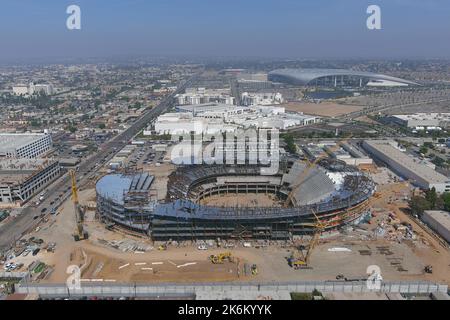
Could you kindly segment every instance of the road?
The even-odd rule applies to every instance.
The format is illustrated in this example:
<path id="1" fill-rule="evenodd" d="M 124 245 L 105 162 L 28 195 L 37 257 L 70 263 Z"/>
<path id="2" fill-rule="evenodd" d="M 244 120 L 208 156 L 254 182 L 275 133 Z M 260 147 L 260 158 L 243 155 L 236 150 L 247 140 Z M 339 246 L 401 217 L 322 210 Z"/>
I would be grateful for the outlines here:
<path id="1" fill-rule="evenodd" d="M 449 99 L 440 99 L 436 100 L 430 99 L 432 100 L 428 100 L 410 103 L 404 104 L 386 105 L 382 106 L 378 106 L 368 107 L 358 111 L 351 112 L 341 116 L 335 117 L 336 120 L 350 120 L 366 115 L 381 112 L 386 110 L 390 110 L 399 108 L 408 107 L 433 103 L 438 103 L 449 102 Z"/>
<path id="2" fill-rule="evenodd" d="M 177 90 L 166 97 L 155 107 L 145 113 L 128 128 L 104 144 L 98 153 L 80 162 L 78 171 L 84 176 L 78 179 L 78 186 L 80 187 L 87 182 L 90 177 L 94 174 L 97 168 L 99 168 L 111 158 L 131 140 L 136 135 L 143 129 L 154 119 L 161 114 L 167 111 L 174 103 L 174 96 L 183 91 L 197 79 L 197 74 L 178 86 Z M 30 230 L 35 228 L 42 218 L 34 218 L 38 215 L 42 214 L 41 210 L 46 209 L 44 213 L 48 214 L 52 207 L 54 207 L 65 200 L 70 194 L 70 188 L 71 184 L 69 175 L 66 173 L 48 187 L 45 198 L 37 208 L 32 205 L 40 195 L 35 196 L 23 210 L 21 214 L 0 226 L 0 252 L 7 250 L 19 239 Z"/>

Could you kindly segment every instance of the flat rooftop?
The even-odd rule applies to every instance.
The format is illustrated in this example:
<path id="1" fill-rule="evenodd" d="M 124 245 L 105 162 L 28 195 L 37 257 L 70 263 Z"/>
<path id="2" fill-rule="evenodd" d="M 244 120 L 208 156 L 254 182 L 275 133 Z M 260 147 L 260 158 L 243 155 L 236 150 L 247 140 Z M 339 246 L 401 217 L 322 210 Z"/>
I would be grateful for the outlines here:
<path id="1" fill-rule="evenodd" d="M 409 114 L 395 115 L 392 116 L 403 120 L 419 120 L 417 121 L 424 120 L 435 120 L 450 121 L 450 113 L 417 113 L 413 114 Z"/>
<path id="2" fill-rule="evenodd" d="M 0 161 L 0 185 L 5 184 L 16 184 L 20 183 L 24 181 L 32 175 L 40 171 L 55 161 L 44 159 L 5 159 Z"/>
<path id="3" fill-rule="evenodd" d="M 392 145 L 395 142 L 391 140 L 366 140 L 365 143 L 387 156 L 394 161 L 399 165 L 407 168 L 415 173 L 420 177 L 430 183 L 444 183 L 450 180 L 450 179 L 427 166 L 418 162 L 412 157 L 399 150 Z"/>
<path id="4" fill-rule="evenodd" d="M 41 133 L 0 133 L 0 153 L 1 153 L 22 147 L 22 146 L 27 145 L 42 137 L 47 134 Z"/>
<path id="5" fill-rule="evenodd" d="M 428 215 L 444 227 L 448 230 L 450 230 L 450 213 L 446 211 L 438 210 L 425 210 L 425 213 Z"/>

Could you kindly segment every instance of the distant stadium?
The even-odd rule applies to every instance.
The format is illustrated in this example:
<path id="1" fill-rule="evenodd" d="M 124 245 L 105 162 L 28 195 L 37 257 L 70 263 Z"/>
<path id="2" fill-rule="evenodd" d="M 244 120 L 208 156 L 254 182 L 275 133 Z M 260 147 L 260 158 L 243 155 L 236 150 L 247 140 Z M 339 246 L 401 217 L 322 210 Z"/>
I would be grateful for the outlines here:
<path id="1" fill-rule="evenodd" d="M 112 182 L 111 175 L 103 177 L 97 184 L 97 212 L 105 221 L 147 233 L 154 240 L 240 239 L 288 240 L 297 235 L 314 233 L 317 217 L 328 226 L 324 230 L 331 230 L 359 220 L 368 212 L 367 201 L 376 189 L 373 181 L 354 167 L 349 166 L 338 160 L 325 159 L 320 161 L 316 167 L 303 174 L 307 164 L 300 161 L 292 161 L 282 166 L 277 174 L 272 176 L 261 175 L 259 166 L 244 165 L 240 166 L 204 165 L 179 167 L 169 176 L 166 200 L 152 204 L 142 196 L 149 191 L 152 179 L 146 173 L 128 177 L 115 174 Z M 242 198 L 238 206 L 231 201 L 220 204 L 216 202 L 227 197 L 234 200 Z M 260 196 L 260 201 L 246 203 L 245 199 Z"/>
<path id="2" fill-rule="evenodd" d="M 268 80 L 274 82 L 303 86 L 334 87 L 393 87 L 416 86 L 420 84 L 411 81 L 390 76 L 381 74 L 343 69 L 279 69 L 270 72 L 268 75 Z"/>

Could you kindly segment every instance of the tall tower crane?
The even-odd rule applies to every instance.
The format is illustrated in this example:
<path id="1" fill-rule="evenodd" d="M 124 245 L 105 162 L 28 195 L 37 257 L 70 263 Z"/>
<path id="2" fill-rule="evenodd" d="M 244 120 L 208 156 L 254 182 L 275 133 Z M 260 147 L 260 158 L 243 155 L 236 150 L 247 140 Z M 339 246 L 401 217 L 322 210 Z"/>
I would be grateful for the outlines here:
<path id="1" fill-rule="evenodd" d="M 85 231 L 83 226 L 84 218 L 84 212 L 80 205 L 79 206 L 78 196 L 78 192 L 76 182 L 76 175 L 74 170 L 70 170 L 69 173 L 71 178 L 72 200 L 72 201 L 74 205 L 74 210 L 76 226 L 75 232 L 73 233 L 73 237 L 75 241 L 78 241 L 88 239 L 88 235 L 87 231 Z"/>

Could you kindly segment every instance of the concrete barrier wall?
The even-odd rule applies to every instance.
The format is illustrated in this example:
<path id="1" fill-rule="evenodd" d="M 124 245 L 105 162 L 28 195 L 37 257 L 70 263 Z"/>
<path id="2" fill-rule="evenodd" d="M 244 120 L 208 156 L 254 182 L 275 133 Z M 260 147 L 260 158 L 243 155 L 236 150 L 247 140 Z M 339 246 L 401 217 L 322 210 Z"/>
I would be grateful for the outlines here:
<path id="1" fill-rule="evenodd" d="M 383 282 L 378 290 L 369 290 L 365 281 L 350 282 L 324 281 L 320 282 L 312 281 L 304 281 L 306 282 L 284 283 L 216 283 L 194 284 L 163 284 L 157 285 L 135 284 L 82 284 L 81 289 L 68 289 L 66 285 L 62 284 L 28 284 L 22 283 L 16 284 L 15 288 L 17 293 L 31 293 L 43 296 L 133 296 L 190 296 L 194 295 L 198 292 L 223 292 L 227 291 L 252 292 L 258 291 L 271 292 L 283 291 L 292 292 L 311 292 L 315 289 L 325 293 L 328 292 L 338 292 L 363 293 L 372 292 L 395 293 L 426 293 L 438 292 L 447 293 L 449 286 L 428 282 Z"/>

